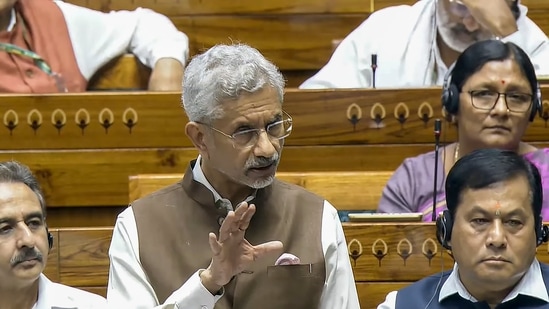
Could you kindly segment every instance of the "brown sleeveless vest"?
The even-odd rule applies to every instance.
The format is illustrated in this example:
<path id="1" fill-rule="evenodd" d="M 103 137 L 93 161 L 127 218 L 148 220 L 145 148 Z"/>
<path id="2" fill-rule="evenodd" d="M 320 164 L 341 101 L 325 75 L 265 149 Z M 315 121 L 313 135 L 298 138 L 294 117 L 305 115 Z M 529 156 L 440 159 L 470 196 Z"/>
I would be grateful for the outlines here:
<path id="1" fill-rule="evenodd" d="M 86 90 L 87 82 L 79 70 L 74 53 L 65 19 L 59 7 L 51 0 L 20 0 L 14 5 L 19 17 L 13 30 L 9 32 L 5 31 L 0 32 L 0 42 L 9 43 L 34 52 L 44 59 L 53 71 L 61 75 L 65 86 L 69 92 L 81 92 Z M 32 58 L 13 54 L 0 50 L 0 93 L 54 93 L 59 92 L 59 88 L 54 77 L 48 75 L 35 65 Z"/>
<path id="2" fill-rule="evenodd" d="M 284 308 L 301 309 L 318 308 L 326 277 L 325 264 L 321 241 L 321 227 L 324 199 L 299 187 L 275 180 L 273 184 L 263 189 L 258 190 L 256 197 L 251 203 L 256 204 L 256 212 L 246 233 L 246 238 L 252 245 L 279 239 L 284 245 L 284 251 L 298 256 L 301 260 L 302 265 L 274 266 L 276 256 L 259 260 L 251 268 L 236 276 L 225 287 L 225 294 L 216 304 L 215 309 L 276 309 Z M 215 207 L 213 194 L 204 186 L 192 178 L 192 168 L 196 161 L 192 161 L 182 181 L 134 202 L 132 206 L 136 221 L 139 240 L 140 260 L 144 270 L 161 304 L 194 273 L 201 268 L 207 268 L 211 260 L 211 252 L 208 241 L 208 233 L 214 231 L 217 235 L 220 226 L 218 220 L 227 214 Z"/>

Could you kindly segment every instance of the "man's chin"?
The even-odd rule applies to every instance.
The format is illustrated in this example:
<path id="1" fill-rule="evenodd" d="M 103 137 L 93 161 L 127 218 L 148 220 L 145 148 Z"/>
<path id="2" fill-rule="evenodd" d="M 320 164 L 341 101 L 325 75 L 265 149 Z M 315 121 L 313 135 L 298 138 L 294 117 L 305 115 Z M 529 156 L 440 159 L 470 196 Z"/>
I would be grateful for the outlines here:
<path id="1" fill-rule="evenodd" d="M 266 187 L 272 184 L 274 180 L 274 175 L 267 178 L 254 180 L 249 184 L 250 187 L 256 189 L 261 189 Z"/>
<path id="2" fill-rule="evenodd" d="M 30 268 L 22 269 L 17 269 L 15 272 L 15 276 L 17 279 L 17 281 L 30 283 L 28 282 L 33 282 L 38 279 L 40 275 L 42 272 L 43 268 L 37 265 L 38 266 Z"/>

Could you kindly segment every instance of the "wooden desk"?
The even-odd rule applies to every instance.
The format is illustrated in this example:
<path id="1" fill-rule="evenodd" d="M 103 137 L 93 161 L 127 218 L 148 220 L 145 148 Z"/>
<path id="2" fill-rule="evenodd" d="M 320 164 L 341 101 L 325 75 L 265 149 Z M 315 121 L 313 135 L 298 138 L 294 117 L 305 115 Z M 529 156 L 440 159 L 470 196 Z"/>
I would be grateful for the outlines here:
<path id="1" fill-rule="evenodd" d="M 392 175 L 393 171 L 383 171 L 379 172 L 365 171 L 360 172 L 277 172 L 276 179 L 300 186 L 323 197 L 339 210 L 347 210 L 351 211 L 364 210 L 376 211 L 383 188 Z M 184 174 L 148 174 L 146 175 L 134 175 L 129 177 L 129 202 L 139 199 L 164 187 L 178 183 L 182 180 Z"/>
<path id="2" fill-rule="evenodd" d="M 434 223 L 397 223 L 355 224 L 345 223 L 343 225 L 349 251 L 349 256 L 360 298 L 361 308 L 372 309 L 382 302 L 390 291 L 399 289 L 429 275 L 452 268 L 453 260 L 436 240 Z M 51 280 L 105 295 L 109 268 L 108 249 L 113 228 L 50 229 L 55 237 L 55 246 L 50 254 L 46 274 Z M 549 244 L 542 244 L 537 251 L 537 258 L 544 263 L 549 263 Z"/>
<path id="3" fill-rule="evenodd" d="M 197 157 L 197 152 L 184 134 L 185 114 L 179 106 L 180 93 L 86 93 L 80 94 L 0 96 L 0 119 L 4 125 L 0 129 L 0 160 L 15 159 L 31 167 L 43 186 L 48 204 L 52 210 L 49 218 L 54 226 L 79 226 L 112 225 L 116 215 L 128 201 L 128 176 L 140 174 L 183 173 L 189 161 Z M 284 109 L 294 117 L 294 130 L 286 141 L 279 172 L 324 171 L 390 171 L 396 169 L 404 159 L 433 149 L 433 122 L 440 114 L 440 88 L 398 90 L 348 90 L 302 91 L 288 88 Z M 548 128 L 544 119 L 538 118 L 530 127 L 524 139 L 541 147 L 547 145 Z M 443 143 L 455 140 L 455 131 L 450 125 L 444 125 L 441 139 Z M 62 211 L 58 207 L 75 207 L 93 207 L 96 214 Z M 545 119 L 549 119 L 549 101 L 543 101 L 547 111 Z M 549 97 L 548 88 L 543 87 L 542 92 Z"/>

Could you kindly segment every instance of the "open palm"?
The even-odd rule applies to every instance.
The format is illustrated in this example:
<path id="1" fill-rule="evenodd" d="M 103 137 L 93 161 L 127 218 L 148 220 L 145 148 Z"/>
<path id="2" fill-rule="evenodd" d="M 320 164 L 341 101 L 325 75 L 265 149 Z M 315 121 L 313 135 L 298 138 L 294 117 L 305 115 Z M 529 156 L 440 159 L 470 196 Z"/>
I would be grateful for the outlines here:
<path id="1" fill-rule="evenodd" d="M 268 242 L 254 246 L 245 239 L 245 232 L 256 209 L 254 204 L 248 205 L 245 201 L 234 212 L 230 211 L 221 226 L 218 237 L 213 233 L 209 233 L 209 242 L 213 254 L 212 261 L 208 269 L 211 279 L 215 285 L 222 287 L 228 283 L 232 277 L 240 273 L 255 261 L 268 254 L 275 253 L 281 254 L 283 250 L 283 244 L 279 241 L 274 241 Z"/>

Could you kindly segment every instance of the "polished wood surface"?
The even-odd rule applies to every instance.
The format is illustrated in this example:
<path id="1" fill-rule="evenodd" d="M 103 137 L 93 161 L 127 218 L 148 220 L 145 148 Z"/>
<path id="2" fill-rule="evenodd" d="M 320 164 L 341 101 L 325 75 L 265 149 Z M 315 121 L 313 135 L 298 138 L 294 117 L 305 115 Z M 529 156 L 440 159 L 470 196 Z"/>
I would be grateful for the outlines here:
<path id="1" fill-rule="evenodd" d="M 96 93 L 30 96 L 26 95 L 0 96 L 0 116 L 4 126 L 0 130 L 0 147 L 5 150 L 44 149 L 75 149 L 152 148 L 193 147 L 184 134 L 184 124 L 187 119 L 180 105 L 180 93 L 139 93 Z M 439 87 L 425 89 L 339 90 L 308 91 L 288 89 L 285 96 L 284 109 L 294 118 L 294 130 L 286 140 L 286 146 L 354 145 L 375 144 L 413 144 L 434 143 L 433 124 L 436 118 L 442 118 Z M 549 131 L 547 124 L 549 117 L 549 100 L 544 100 L 544 119 L 538 118 L 532 123 L 523 139 L 525 141 L 546 141 Z M 450 123 L 443 123 L 442 142 L 455 141 L 457 131 Z M 542 93 L 549 97 L 549 88 L 542 86 Z"/>
<path id="2" fill-rule="evenodd" d="M 76 228 L 66 229 L 50 228 L 50 232 L 54 235 L 54 247 L 49 253 L 47 266 L 44 272 L 50 280 L 71 286 L 84 289 L 105 296 L 108 277 L 109 267 L 108 248 L 109 248 L 112 235 L 112 227 L 96 227 L 92 228 Z"/>
<path id="3" fill-rule="evenodd" d="M 180 93 L 87 93 L 52 95 L 3 95 L 0 100 L 0 160 L 15 159 L 30 166 L 42 184 L 49 207 L 122 207 L 128 203 L 128 176 L 140 174 L 183 173 L 189 161 L 197 157 L 197 152 L 184 134 L 185 114 L 180 105 Z M 406 158 L 433 150 L 433 121 L 440 116 L 440 89 L 430 89 L 301 91 L 288 89 L 284 107 L 294 118 L 294 130 L 286 141 L 279 172 L 342 171 L 392 171 Z M 528 130 L 524 139 L 540 147 L 547 146 L 548 129 L 544 119 L 538 117 Z M 441 138 L 443 144 L 455 140 L 455 129 L 445 123 Z M 96 221 L 100 225 L 110 225 L 111 217 Z M 69 224 L 70 215 L 57 220 Z M 542 87 L 542 92 L 549 96 L 548 88 Z M 549 100 L 544 104 L 549 113 Z"/>
<path id="4" fill-rule="evenodd" d="M 434 223 L 342 223 L 349 251 L 349 256 L 361 302 L 361 308 L 372 309 L 382 302 L 390 291 L 397 290 L 429 275 L 453 268 L 453 260 L 446 250 L 436 241 Z M 105 295 L 109 268 L 108 249 L 112 233 L 112 227 L 104 228 L 50 229 L 55 236 L 55 247 L 50 253 L 46 273 L 51 280 Z M 544 263 L 549 263 L 549 244 L 544 244 L 537 248 L 537 258 Z"/>
<path id="5" fill-rule="evenodd" d="M 276 175 L 277 179 L 300 186 L 323 197 L 339 210 L 376 210 L 383 188 L 393 173 L 392 171 L 364 171 L 362 172 L 278 172 Z M 133 175 L 129 177 L 129 202 L 134 201 L 167 186 L 174 184 L 182 180 L 184 174 L 148 174 L 146 175 Z"/>
<path id="6" fill-rule="evenodd" d="M 121 90 L 131 91 L 136 90 L 144 90 L 148 89 L 148 81 L 150 76 L 151 70 L 144 65 L 132 54 L 125 54 L 115 59 L 103 66 L 103 68 L 94 74 L 94 75 L 90 80 L 88 86 L 88 90 L 112 90 L 110 91 Z"/>

